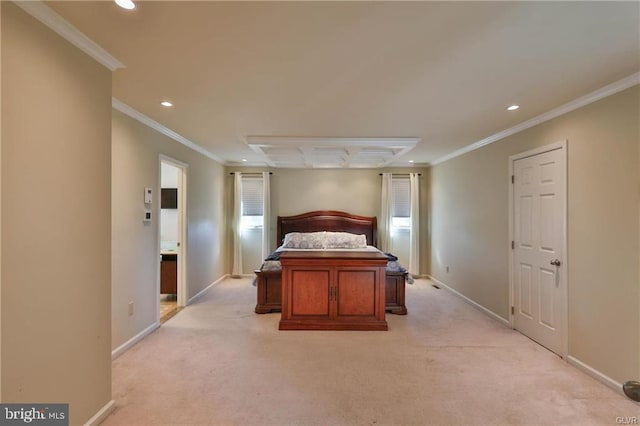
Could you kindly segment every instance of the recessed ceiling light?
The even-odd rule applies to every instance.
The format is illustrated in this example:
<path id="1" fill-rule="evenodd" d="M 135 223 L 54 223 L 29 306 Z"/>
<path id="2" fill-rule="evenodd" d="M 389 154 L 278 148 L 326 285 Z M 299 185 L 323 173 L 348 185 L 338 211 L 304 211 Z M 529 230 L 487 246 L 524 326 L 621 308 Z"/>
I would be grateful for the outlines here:
<path id="1" fill-rule="evenodd" d="M 162 100 L 161 105 L 167 107 L 171 107 L 174 105 L 169 101 L 163 101 Z"/>
<path id="2" fill-rule="evenodd" d="M 247 162 L 247 159 L 243 159 L 240 161 L 244 162 Z"/>
<path id="3" fill-rule="evenodd" d="M 506 108 L 509 111 L 513 111 L 519 109 L 519 105 L 511 105 Z"/>
<path id="4" fill-rule="evenodd" d="M 135 9 L 136 6 L 135 5 L 132 0 L 115 0 L 115 3 L 122 8 L 129 10 Z"/>
<path id="5" fill-rule="evenodd" d="M 414 160 L 410 160 L 407 162 L 411 163 L 414 163 Z"/>

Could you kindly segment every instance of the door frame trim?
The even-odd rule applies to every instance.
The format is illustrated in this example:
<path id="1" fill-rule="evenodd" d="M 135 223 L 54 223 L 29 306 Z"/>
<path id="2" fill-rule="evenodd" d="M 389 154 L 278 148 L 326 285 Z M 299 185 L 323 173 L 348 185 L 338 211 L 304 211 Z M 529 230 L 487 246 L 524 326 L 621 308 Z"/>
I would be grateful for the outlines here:
<path id="1" fill-rule="evenodd" d="M 162 168 L 162 163 L 166 163 L 179 169 L 178 194 L 179 192 L 178 203 L 179 211 L 178 222 L 180 246 L 178 253 L 177 301 L 177 306 L 182 307 L 186 306 L 188 301 L 187 296 L 187 273 L 186 269 L 187 249 L 188 244 L 187 237 L 187 178 L 189 165 L 185 163 L 170 157 L 163 154 L 159 154 L 158 185 L 158 201 L 156 214 L 158 218 L 157 235 L 157 265 L 156 269 L 157 273 L 157 293 L 158 297 L 157 308 L 157 319 L 159 322 L 160 314 L 160 261 L 161 243 L 160 200 Z"/>
<path id="2" fill-rule="evenodd" d="M 508 262 L 509 266 L 509 322 L 512 329 L 515 329 L 515 325 L 514 314 L 511 313 L 511 307 L 515 306 L 514 293 L 515 295 L 514 262 L 514 251 L 511 247 L 511 242 L 514 241 L 514 215 L 515 211 L 514 204 L 514 186 L 511 181 L 514 171 L 514 161 L 555 150 L 561 150 L 563 167 L 564 193 L 563 211 L 561 244 L 564 258 L 560 268 L 560 278 L 563 285 L 563 290 L 561 294 L 561 305 L 562 311 L 560 320 L 562 325 L 560 356 L 566 361 L 568 357 L 568 286 L 569 282 L 568 271 L 568 246 L 567 242 L 568 232 L 568 157 L 567 152 L 568 140 L 561 140 L 561 141 L 520 153 L 509 156 L 508 171 L 508 183 L 509 187 L 508 196 L 508 236 L 509 258 Z"/>

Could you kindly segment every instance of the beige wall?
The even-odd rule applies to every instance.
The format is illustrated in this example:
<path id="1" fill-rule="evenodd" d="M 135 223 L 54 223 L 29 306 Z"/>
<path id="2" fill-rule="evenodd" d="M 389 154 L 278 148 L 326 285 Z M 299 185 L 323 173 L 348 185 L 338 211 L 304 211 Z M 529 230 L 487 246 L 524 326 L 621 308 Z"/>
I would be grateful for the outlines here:
<path id="1" fill-rule="evenodd" d="M 636 86 L 622 92 L 432 168 L 431 173 L 431 217 L 432 238 L 431 275 L 504 318 L 508 318 L 509 303 L 508 248 L 508 156 L 541 146 L 568 139 L 568 201 L 569 355 L 574 357 L 619 382 L 638 378 L 640 353 L 639 231 L 640 137 L 639 133 L 640 89 Z M 445 272 L 445 265 L 450 265 L 450 273 Z"/>
<path id="2" fill-rule="evenodd" d="M 379 216 L 381 199 L 381 169 L 273 169 L 271 179 L 271 203 L 272 215 L 271 232 L 272 248 L 276 247 L 275 237 L 277 216 L 288 216 L 315 210 L 338 210 L 365 216 Z M 428 169 L 416 168 L 396 168 L 384 169 L 385 172 L 399 173 L 422 172 L 421 187 L 421 210 L 424 214 L 427 209 L 429 182 L 426 173 Z M 421 224 L 421 270 L 426 273 L 428 266 L 428 245 L 427 222 L 423 220 Z M 233 177 L 228 173 L 235 170 L 251 172 L 267 170 L 246 168 L 227 167 L 226 179 L 228 190 L 228 215 L 232 218 Z M 254 264 L 248 265 L 242 264 L 246 274 L 260 266 L 261 260 L 258 258 L 253 260 Z M 233 240 L 230 231 L 228 235 L 231 248 Z M 244 262 L 248 260 L 246 256 Z"/>
<path id="3" fill-rule="evenodd" d="M 70 402 L 70 424 L 85 423 L 111 400 L 110 315 L 110 160 L 111 72 L 62 39 L 11 3 L 2 2 L 2 224 L 2 367 L 2 402 Z"/>
<path id="4" fill-rule="evenodd" d="M 187 176 L 187 299 L 192 297 L 228 272 L 226 240 L 224 169 L 220 164 L 113 109 L 112 171 L 113 281 L 112 296 L 113 300 L 112 319 L 113 336 L 112 349 L 117 348 L 156 322 L 157 316 L 159 286 L 158 219 L 160 215 L 160 164 L 160 153 L 188 165 Z M 149 225 L 142 222 L 144 210 L 143 193 L 145 187 L 152 187 L 154 196 L 152 207 L 153 219 Z M 134 316 L 128 316 L 128 302 L 134 302 Z"/>

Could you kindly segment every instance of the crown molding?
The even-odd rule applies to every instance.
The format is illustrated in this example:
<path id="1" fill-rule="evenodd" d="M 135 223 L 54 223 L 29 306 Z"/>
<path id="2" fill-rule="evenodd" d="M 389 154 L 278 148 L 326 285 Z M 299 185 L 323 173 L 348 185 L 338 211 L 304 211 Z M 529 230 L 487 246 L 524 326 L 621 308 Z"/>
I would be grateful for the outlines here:
<path id="1" fill-rule="evenodd" d="M 430 165 L 436 165 L 480 148 L 532 127 L 560 116 L 634 86 L 640 84 L 640 71 L 581 97 L 567 103 L 508 129 L 504 130 L 472 144 L 452 152 L 430 163 Z"/>
<path id="2" fill-rule="evenodd" d="M 48 27 L 110 70 L 114 71 L 119 68 L 123 68 L 126 66 L 119 61 L 87 36 L 41 1 L 13 1 L 16 5 Z"/>
<path id="3" fill-rule="evenodd" d="M 155 130 L 207 157 L 223 165 L 226 163 L 223 160 L 210 152 L 201 146 L 184 137 L 131 107 L 115 98 L 112 98 L 112 107 L 126 115 Z"/>

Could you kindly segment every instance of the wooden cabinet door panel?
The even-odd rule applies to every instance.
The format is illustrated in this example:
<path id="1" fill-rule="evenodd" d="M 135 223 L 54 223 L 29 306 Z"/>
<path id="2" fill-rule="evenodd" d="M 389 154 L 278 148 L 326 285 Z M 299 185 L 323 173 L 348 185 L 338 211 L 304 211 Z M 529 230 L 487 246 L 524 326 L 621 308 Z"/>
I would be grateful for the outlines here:
<path id="1" fill-rule="evenodd" d="M 359 271 L 337 270 L 337 316 L 364 316 L 375 317 L 376 311 L 376 288 L 377 282 L 376 271 Z"/>
<path id="2" fill-rule="evenodd" d="M 301 316 L 324 316 L 328 317 L 330 314 L 330 270 L 292 270 L 290 283 L 291 287 L 291 311 L 292 317 Z"/>
<path id="3" fill-rule="evenodd" d="M 163 294 L 177 294 L 177 260 L 161 260 L 161 277 L 160 282 L 161 286 L 160 293 Z"/>

